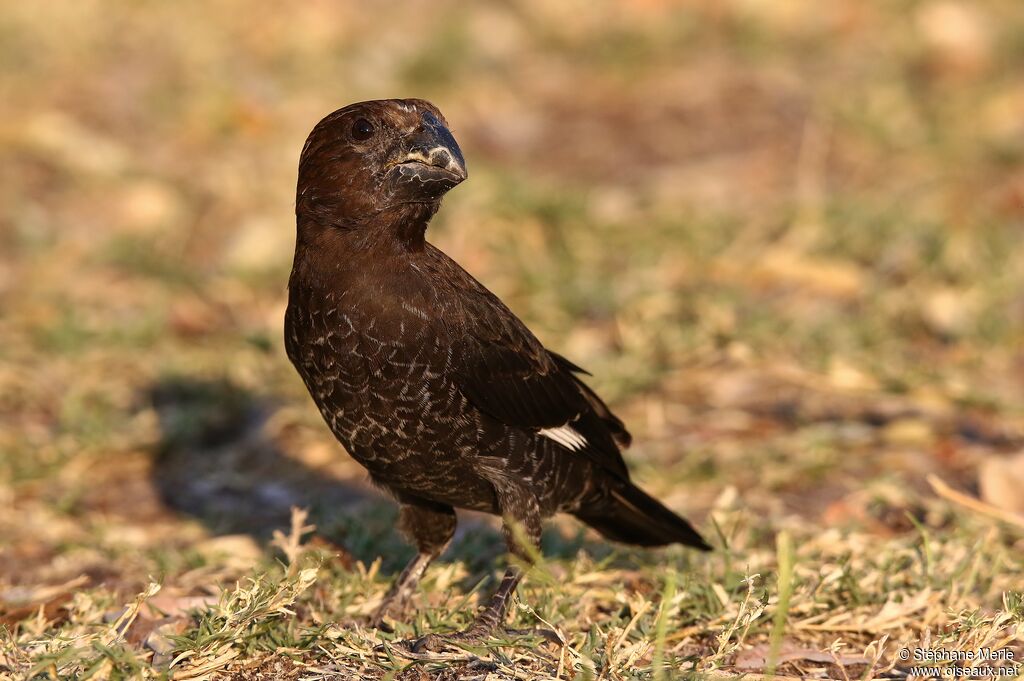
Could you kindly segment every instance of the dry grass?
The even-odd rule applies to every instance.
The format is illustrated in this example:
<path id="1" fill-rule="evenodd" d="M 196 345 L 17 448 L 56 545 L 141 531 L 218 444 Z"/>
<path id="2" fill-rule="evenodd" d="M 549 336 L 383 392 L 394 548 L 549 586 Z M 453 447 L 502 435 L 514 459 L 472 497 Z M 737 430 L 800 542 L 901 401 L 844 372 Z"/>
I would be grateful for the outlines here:
<path id="1" fill-rule="evenodd" d="M 13 678 L 468 679 L 655 679 L 765 675 L 851 679 L 908 673 L 900 649 L 1001 650 L 1024 657 L 1024 511 L 1018 491 L 1024 483 L 1024 53 L 1024 14 L 1017 0 L 639 2 L 361 3 L 181 2 L 120 7 L 90 0 L 0 9 L 0 86 L 0 647 L 0 675 Z M 467 517 L 445 561 L 431 570 L 408 621 L 393 635 L 366 629 L 364 621 L 409 553 L 393 530 L 394 511 L 334 443 L 283 355 L 280 330 L 292 238 L 294 167 L 304 135 L 321 115 L 352 100 L 423 95 L 442 107 L 466 153 L 472 178 L 448 198 L 430 237 L 508 301 L 546 343 L 586 367 L 638 436 L 628 458 L 642 484 L 698 523 L 719 549 L 709 556 L 611 546 L 559 519 L 545 535 L 545 558 L 521 590 L 515 626 L 547 624 L 565 636 L 564 649 L 521 639 L 430 661 L 405 658 L 393 640 L 463 625 L 500 566 L 502 542 L 487 518 Z"/>

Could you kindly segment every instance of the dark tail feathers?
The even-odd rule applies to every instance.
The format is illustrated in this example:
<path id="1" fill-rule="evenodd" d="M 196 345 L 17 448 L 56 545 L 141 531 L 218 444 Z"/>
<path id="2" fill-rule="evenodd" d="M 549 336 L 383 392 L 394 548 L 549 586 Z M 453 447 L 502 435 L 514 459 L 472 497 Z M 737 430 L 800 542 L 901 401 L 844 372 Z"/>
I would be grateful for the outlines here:
<path id="1" fill-rule="evenodd" d="M 610 540 L 643 546 L 660 546 L 677 543 L 707 551 L 712 549 L 688 522 L 634 485 L 627 483 L 612 489 L 610 497 L 598 505 L 579 511 L 575 515 Z"/>

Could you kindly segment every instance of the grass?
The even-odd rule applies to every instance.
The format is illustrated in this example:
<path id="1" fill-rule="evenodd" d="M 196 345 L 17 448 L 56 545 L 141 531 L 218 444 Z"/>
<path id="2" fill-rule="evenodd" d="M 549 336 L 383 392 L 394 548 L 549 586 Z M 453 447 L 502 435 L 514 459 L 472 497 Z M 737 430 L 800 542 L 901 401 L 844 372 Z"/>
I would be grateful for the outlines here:
<path id="1" fill-rule="evenodd" d="M 524 0 L 513 3 L 394 5 L 184 3 L 123 7 L 115 21 L 98 2 L 3 7 L 0 192 L 0 656 L 0 677 L 123 679 L 645 679 L 760 677 L 872 678 L 930 664 L 901 659 L 901 650 L 1013 651 L 1015 659 L 979 664 L 1017 670 L 1024 655 L 1023 522 L 1013 485 L 993 484 L 1023 476 L 1024 255 L 1018 247 L 1024 216 L 1023 50 L 1024 14 L 1015 0 L 860 3 L 655 2 L 566 4 Z M 333 441 L 284 356 L 280 329 L 292 243 L 294 168 L 304 136 L 318 117 L 352 100 L 423 95 L 441 106 L 466 154 L 472 178 L 447 198 L 429 236 L 510 304 L 549 346 L 583 365 L 637 437 L 626 457 L 640 484 L 697 523 L 717 549 L 709 555 L 611 545 L 564 518 L 548 525 L 542 559 L 520 589 L 511 626 L 554 628 L 567 643 L 560 649 L 528 637 L 421 661 L 403 656 L 395 641 L 465 625 L 508 560 L 493 520 L 469 514 L 393 634 L 366 628 L 366 619 L 412 552 L 394 530 L 395 512 Z"/>
<path id="2" fill-rule="evenodd" d="M 774 676 L 781 651 L 788 615 L 790 600 L 792 595 L 793 563 L 794 552 L 791 538 L 787 532 L 780 532 L 776 537 L 777 560 L 777 603 L 773 618 L 766 672 L 768 676 Z"/>

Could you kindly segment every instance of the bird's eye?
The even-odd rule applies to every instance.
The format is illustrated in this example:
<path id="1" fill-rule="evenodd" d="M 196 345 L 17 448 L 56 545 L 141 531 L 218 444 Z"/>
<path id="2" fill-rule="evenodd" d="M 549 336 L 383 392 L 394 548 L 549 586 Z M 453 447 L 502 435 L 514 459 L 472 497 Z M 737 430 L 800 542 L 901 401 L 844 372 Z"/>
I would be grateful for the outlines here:
<path id="1" fill-rule="evenodd" d="M 371 138 L 374 133 L 374 127 L 366 118 L 359 118 L 354 122 L 352 130 L 352 137 L 358 141 L 365 141 Z"/>

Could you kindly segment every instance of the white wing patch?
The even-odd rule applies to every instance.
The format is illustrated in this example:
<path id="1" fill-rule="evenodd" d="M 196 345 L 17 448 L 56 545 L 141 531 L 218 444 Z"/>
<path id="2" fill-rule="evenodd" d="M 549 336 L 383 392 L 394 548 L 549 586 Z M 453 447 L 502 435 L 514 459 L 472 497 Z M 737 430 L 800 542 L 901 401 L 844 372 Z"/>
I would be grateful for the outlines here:
<path id="1" fill-rule="evenodd" d="M 587 440 L 578 432 L 568 425 L 564 425 L 556 428 L 547 428 L 539 430 L 538 434 L 548 438 L 558 443 L 572 451 L 579 451 L 588 445 Z"/>

